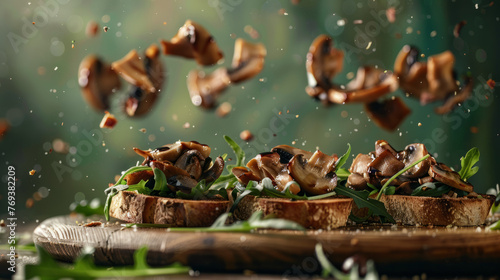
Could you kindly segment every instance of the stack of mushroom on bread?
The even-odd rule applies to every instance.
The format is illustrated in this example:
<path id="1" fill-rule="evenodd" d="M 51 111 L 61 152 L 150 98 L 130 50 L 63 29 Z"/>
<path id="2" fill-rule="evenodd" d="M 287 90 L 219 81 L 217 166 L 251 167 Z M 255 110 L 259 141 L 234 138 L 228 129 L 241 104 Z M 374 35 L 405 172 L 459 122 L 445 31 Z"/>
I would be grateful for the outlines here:
<path id="1" fill-rule="evenodd" d="M 429 157 L 415 165 L 390 182 L 393 192 L 379 195 L 380 200 L 384 203 L 389 214 L 399 223 L 411 225 L 434 225 L 445 226 L 449 225 L 468 226 L 483 224 L 490 210 L 494 197 L 475 193 L 473 187 L 470 183 L 463 180 L 459 174 L 443 163 L 438 163 L 435 158 L 429 155 L 425 145 L 418 143 L 407 145 L 403 151 L 397 151 L 383 139 L 375 142 L 375 151 L 368 154 L 358 154 L 354 160 L 349 170 L 351 173 L 348 178 L 346 186 L 358 191 L 374 188 L 380 190 L 384 184 L 399 172 L 415 163 L 428 155 Z M 353 213 L 358 216 L 366 214 L 364 209 L 354 209 Z"/>
<path id="2" fill-rule="evenodd" d="M 224 168 L 224 160 L 219 156 L 212 162 L 210 155 L 211 150 L 209 146 L 194 141 L 188 142 L 179 141 L 153 150 L 142 150 L 134 148 L 135 152 L 145 158 L 140 166 L 135 166 L 124 172 L 120 179 L 107 190 L 109 203 L 109 216 L 131 223 L 143 223 L 166 224 L 177 227 L 182 226 L 196 227 L 201 226 L 209 226 L 223 213 L 227 211 L 230 202 L 219 195 L 208 197 L 201 196 L 188 199 L 181 199 L 184 195 L 188 196 L 195 187 L 203 180 L 207 184 L 217 180 Z"/>
<path id="3" fill-rule="evenodd" d="M 263 211 L 264 215 L 273 215 L 279 218 L 287 219 L 298 223 L 306 228 L 319 229 L 332 229 L 345 225 L 350 214 L 353 202 L 352 198 L 342 198 L 338 196 L 333 196 L 333 192 L 337 185 L 336 164 L 339 157 L 327 155 L 318 150 L 313 153 L 286 145 L 280 145 L 273 148 L 271 152 L 261 153 L 247 163 L 247 167 L 233 167 L 232 172 L 243 187 L 247 185 L 252 181 L 262 183 L 269 179 L 277 191 L 283 192 L 287 191 L 294 194 L 310 196 L 332 194 L 332 197 L 315 200 L 299 200 L 248 195 L 240 200 L 234 213 L 236 218 L 245 220 L 255 211 Z"/>

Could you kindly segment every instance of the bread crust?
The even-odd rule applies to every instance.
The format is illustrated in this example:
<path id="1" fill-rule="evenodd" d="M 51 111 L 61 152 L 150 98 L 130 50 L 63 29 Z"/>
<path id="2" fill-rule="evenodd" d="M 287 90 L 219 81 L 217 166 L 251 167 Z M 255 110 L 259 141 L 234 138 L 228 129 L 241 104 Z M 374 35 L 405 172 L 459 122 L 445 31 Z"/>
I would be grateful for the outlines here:
<path id="1" fill-rule="evenodd" d="M 130 223 L 139 223 L 168 224 L 174 227 L 206 227 L 212 225 L 215 220 L 222 214 L 228 211 L 229 201 L 225 200 L 189 200 L 145 195 L 130 191 L 119 191 L 112 199 L 109 211 L 110 216 Z"/>
<path id="2" fill-rule="evenodd" d="M 428 225 L 445 226 L 449 225 L 462 226 L 474 226 L 484 224 L 489 212 L 495 197 L 490 195 L 481 195 L 483 198 L 469 198 L 465 197 L 457 198 L 441 198 L 417 196 L 393 195 L 382 195 L 380 200 L 384 203 L 389 214 L 399 223 L 409 225 Z"/>
<path id="3" fill-rule="evenodd" d="M 353 200 L 350 198 L 333 198 L 317 200 L 303 201 L 291 201 L 290 199 L 274 198 L 265 198 L 248 195 L 240 201 L 237 208 L 234 213 L 236 218 L 242 220 L 247 220 L 253 212 L 262 211 L 264 216 L 273 214 L 276 218 L 282 218 L 296 222 L 306 228 L 317 229 L 325 229 L 327 230 L 345 226 L 352 208 Z"/>

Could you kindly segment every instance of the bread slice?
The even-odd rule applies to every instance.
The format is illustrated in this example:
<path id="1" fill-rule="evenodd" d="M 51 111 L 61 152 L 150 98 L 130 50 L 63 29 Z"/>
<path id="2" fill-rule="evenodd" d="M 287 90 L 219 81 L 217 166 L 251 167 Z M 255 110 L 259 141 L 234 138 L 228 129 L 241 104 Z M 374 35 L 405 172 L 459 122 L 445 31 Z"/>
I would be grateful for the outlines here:
<path id="1" fill-rule="evenodd" d="M 428 225 L 445 226 L 449 225 L 462 226 L 474 226 L 484 224 L 489 212 L 495 197 L 490 195 L 482 195 L 482 198 L 469 198 L 465 197 L 459 198 L 442 198 L 415 196 L 394 195 L 382 195 L 381 200 L 384 204 L 389 214 L 399 223 L 409 225 Z"/>
<path id="2" fill-rule="evenodd" d="M 174 227 L 204 227 L 212 225 L 215 220 L 222 214 L 228 211 L 229 201 L 225 200 L 193 200 L 177 199 L 154 196 L 145 195 L 130 191 L 121 191 L 112 198 L 109 212 L 110 216 L 130 223 L 141 223 L 168 224 Z"/>
<path id="3" fill-rule="evenodd" d="M 352 208 L 353 200 L 350 198 L 334 198 L 306 201 L 307 200 L 297 201 L 291 201 L 290 199 L 274 198 L 265 198 L 248 195 L 240 201 L 234 214 L 237 219 L 244 220 L 248 219 L 252 213 L 260 210 L 263 211 L 264 216 L 272 214 L 277 218 L 287 219 L 296 222 L 306 228 L 317 229 L 331 229 L 345 226 Z"/>

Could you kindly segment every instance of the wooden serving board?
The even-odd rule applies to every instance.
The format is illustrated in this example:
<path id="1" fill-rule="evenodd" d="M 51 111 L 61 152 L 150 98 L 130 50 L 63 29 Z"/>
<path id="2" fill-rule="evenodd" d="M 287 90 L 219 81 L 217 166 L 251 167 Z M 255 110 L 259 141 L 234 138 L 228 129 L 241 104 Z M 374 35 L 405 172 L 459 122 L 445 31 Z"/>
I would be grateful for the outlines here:
<path id="1" fill-rule="evenodd" d="M 149 247 L 148 264 L 155 266 L 179 262 L 200 271 L 221 272 L 250 270 L 262 273 L 277 273 L 285 275 L 309 274 L 321 270 L 314 254 L 315 245 L 320 242 L 329 258 L 338 268 L 346 258 L 358 253 L 369 259 L 374 259 L 378 272 L 391 275 L 412 275 L 424 273 L 428 275 L 493 275 L 500 274 L 500 231 L 491 231 L 481 227 L 452 228 L 440 227 L 412 227 L 390 226 L 348 227 L 330 231 L 310 231 L 306 232 L 261 230 L 254 233 L 233 233 L 171 232 L 163 228 L 124 228 L 117 221 L 97 227 L 85 227 L 78 225 L 85 221 L 83 217 L 60 216 L 46 220 L 34 230 L 34 242 L 42 247 L 55 258 L 62 261 L 73 261 L 83 246 L 95 246 L 94 258 L 97 264 L 110 265 L 129 265 L 133 263 L 133 251 L 145 245 Z"/>

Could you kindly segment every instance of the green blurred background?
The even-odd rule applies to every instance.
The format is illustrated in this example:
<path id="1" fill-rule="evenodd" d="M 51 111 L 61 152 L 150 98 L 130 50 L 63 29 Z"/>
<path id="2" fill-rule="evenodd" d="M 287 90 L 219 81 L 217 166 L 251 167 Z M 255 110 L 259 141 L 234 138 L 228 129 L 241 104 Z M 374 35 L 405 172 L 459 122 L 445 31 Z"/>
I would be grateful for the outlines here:
<path id="1" fill-rule="evenodd" d="M 499 183 L 500 131 L 497 95 L 485 85 L 487 79 L 498 79 L 500 14 L 499 4 L 488 1 L 302 1 L 295 6 L 289 0 L 145 1 L 26 0 L 0 2 L 0 117 L 8 121 L 11 127 L 0 142 L 1 214 L 6 214 L 7 166 L 15 165 L 17 178 L 16 212 L 24 222 L 67 213 L 69 204 L 76 200 L 98 198 L 105 199 L 103 191 L 118 173 L 142 159 L 132 151 L 132 147 L 153 148 L 179 140 L 194 140 L 211 145 L 213 156 L 231 152 L 221 136 L 228 135 L 238 140 L 249 156 L 266 151 L 278 144 L 292 144 L 306 150 L 320 149 L 327 153 L 344 153 L 349 142 L 352 146 L 354 155 L 371 151 L 376 140 L 385 139 L 398 149 L 417 141 L 424 142 L 439 160 L 459 169 L 460 156 L 476 145 L 481 151 L 480 172 L 470 180 L 481 193 Z M 150 114 L 142 118 L 131 119 L 124 116 L 116 98 L 112 110 L 120 121 L 113 130 L 103 130 L 98 127 L 103 114 L 92 109 L 83 101 L 77 81 L 78 64 L 86 55 L 95 53 L 108 62 L 118 60 L 133 48 L 141 52 L 152 43 L 171 38 L 187 18 L 197 21 L 210 31 L 225 54 L 224 66 L 230 64 L 235 38 L 264 43 L 268 53 L 263 71 L 253 79 L 229 88 L 219 100 L 232 103 L 232 111 L 225 119 L 191 104 L 186 86 L 186 76 L 190 70 L 199 67 L 194 61 L 176 57 L 161 57 L 167 68 L 167 80 L 161 97 Z M 334 106 L 327 108 L 309 98 L 304 91 L 307 82 L 304 64 L 309 45 L 321 33 L 332 35 L 337 46 L 346 52 L 345 70 L 334 79 L 339 83 L 346 83 L 350 72 L 355 73 L 358 66 L 369 64 L 390 70 L 398 52 L 404 44 L 417 45 L 426 57 L 450 49 L 456 56 L 455 69 L 459 75 L 471 73 L 476 83 L 473 97 L 449 115 L 441 116 L 434 114 L 435 103 L 422 108 L 417 100 L 404 98 L 413 111 L 397 131 L 390 133 L 382 130 L 369 121 L 361 105 Z M 61 139 L 70 145 L 69 154 L 51 153 L 53 139 Z M 99 35 L 89 39 L 84 32 L 87 22 L 94 20 L 100 25 Z M 239 139 L 239 133 L 247 128 L 256 136 L 247 144 Z M 388 7 L 396 8 L 396 21 L 390 24 L 384 15 Z M 467 21 L 458 39 L 452 35 L 454 25 L 463 20 Z M 259 36 L 254 40 L 244 28 L 257 30 Z M 28 209 L 25 202 L 35 197 L 34 203 Z M 37 171 L 32 177 L 27 173 L 33 169 Z M 105 33 L 101 30 L 105 25 L 110 29 Z M 219 66 L 204 68 L 210 72 Z M 404 96 L 400 90 L 393 95 Z M 119 95 L 123 97 L 126 85 Z"/>

